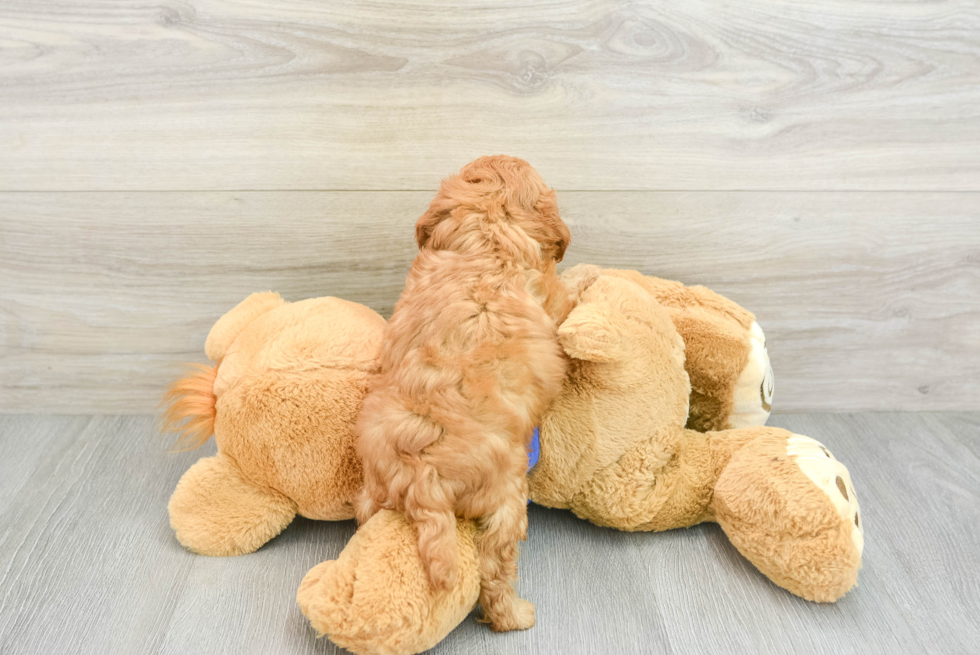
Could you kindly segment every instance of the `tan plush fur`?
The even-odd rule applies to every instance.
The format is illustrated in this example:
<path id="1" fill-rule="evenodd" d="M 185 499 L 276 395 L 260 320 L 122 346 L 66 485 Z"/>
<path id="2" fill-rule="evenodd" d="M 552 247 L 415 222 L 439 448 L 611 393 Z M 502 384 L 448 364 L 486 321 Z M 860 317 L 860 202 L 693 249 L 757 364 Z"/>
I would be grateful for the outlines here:
<path id="1" fill-rule="evenodd" d="M 362 484 L 362 470 L 354 449 L 353 426 L 365 395 L 368 377 L 377 370 L 377 357 L 385 325 L 384 318 L 364 306 L 334 298 L 320 298 L 289 304 L 274 294 L 253 294 L 217 322 L 208 340 L 209 350 L 222 358 L 215 367 L 204 367 L 171 387 L 167 417 L 170 426 L 182 426 L 196 444 L 208 438 L 213 428 L 218 448 L 218 457 L 202 459 L 183 475 L 169 504 L 171 523 L 182 545 L 205 555 L 236 555 L 254 551 L 285 528 L 296 514 L 318 520 L 352 519 L 354 499 Z"/>
<path id="2" fill-rule="evenodd" d="M 691 390 L 687 427 L 698 431 L 723 430 L 731 427 L 729 418 L 732 414 L 735 385 L 746 364 L 750 349 L 745 334 L 755 319 L 753 314 L 730 300 L 702 286 L 687 287 L 680 283 L 641 275 L 635 271 L 604 269 L 603 274 L 630 280 L 648 292 L 667 312 L 686 345 L 685 366 L 690 378 Z"/>
<path id="3" fill-rule="evenodd" d="M 802 472 L 795 458 L 787 455 L 786 441 L 793 436 L 785 430 L 757 428 L 748 430 L 758 436 L 733 451 L 729 462 L 715 482 L 710 511 L 712 518 L 720 524 L 739 551 L 776 584 L 808 600 L 823 602 L 834 602 L 856 585 L 861 562 L 861 549 L 852 541 L 852 533 L 858 530 L 853 513 L 843 517 L 828 500 L 827 494 Z M 832 483 L 826 491 L 836 495 L 841 492 Z"/>
<path id="4" fill-rule="evenodd" d="M 477 159 L 443 182 L 440 191 L 416 226 L 419 251 L 385 333 L 378 378 L 373 382 L 357 424 L 357 449 L 365 470 L 364 488 L 358 507 L 358 519 L 363 523 L 383 507 L 403 512 L 417 531 L 419 552 L 434 588 L 447 589 L 455 584 L 458 554 L 456 518 L 476 519 L 481 586 L 480 603 L 493 630 L 525 629 L 534 624 L 533 605 L 517 597 L 513 587 L 517 573 L 518 543 L 527 533 L 526 449 L 532 430 L 561 388 L 567 361 L 557 341 L 556 328 L 571 308 L 573 301 L 554 271 L 571 238 L 559 216 L 555 195 L 524 160 L 496 155 Z"/>
<path id="5" fill-rule="evenodd" d="M 541 420 L 541 460 L 529 478 L 529 495 L 540 504 L 568 508 L 596 523 L 626 530 L 663 530 L 716 520 L 740 552 L 776 583 L 809 600 L 834 601 L 854 586 L 861 561 L 861 519 L 846 470 L 814 441 L 809 455 L 799 449 L 800 435 L 761 426 L 704 433 L 685 428 L 687 403 L 695 396 L 686 378 L 722 379 L 746 353 L 748 313 L 707 291 L 690 291 L 676 283 L 613 271 L 598 277 L 594 267 L 574 267 L 561 276 L 580 301 L 557 331 L 570 362 L 559 394 Z M 366 307 L 330 297 L 287 304 L 275 294 L 254 294 L 219 320 L 207 342 L 219 361 L 175 388 L 173 418 L 198 421 L 191 429 L 199 436 L 213 422 L 219 455 L 201 460 L 184 474 L 170 502 L 171 523 L 181 543 L 198 553 L 229 556 L 253 551 L 284 528 L 296 513 L 319 519 L 351 518 L 362 475 L 354 444 L 353 426 L 367 391 L 368 378 L 377 371 L 385 321 Z M 458 554 L 454 585 L 445 591 L 432 588 L 418 552 L 416 527 L 397 512 L 383 511 L 364 524 L 338 559 L 314 567 L 299 590 L 300 606 L 316 629 L 355 653 L 413 654 L 436 644 L 471 611 L 481 590 L 474 521 L 461 520 L 453 527 Z M 710 425 L 728 425 L 730 416 L 710 413 L 725 405 L 724 386 L 718 385 L 719 402 L 705 408 L 704 420 Z M 712 343 L 738 346 L 713 350 Z"/>
<path id="6" fill-rule="evenodd" d="M 456 584 L 447 591 L 437 591 L 430 583 L 417 551 L 417 533 L 401 513 L 383 509 L 361 526 L 337 560 L 323 562 L 306 575 L 298 591 L 298 602 L 318 633 L 328 635 L 336 644 L 353 652 L 392 655 L 421 652 L 434 646 L 470 613 L 478 598 L 480 586 L 475 539 L 476 525 L 470 520 L 455 523 L 453 535 L 459 549 Z"/>
<path id="7" fill-rule="evenodd" d="M 169 504 L 171 523 L 179 541 L 198 553 L 216 556 L 233 556 L 252 552 L 281 532 L 295 518 L 296 506 L 293 501 L 275 489 L 254 484 L 236 462 L 225 454 L 220 453 L 213 457 L 202 458 L 189 469 L 180 480 Z"/>
<path id="8" fill-rule="evenodd" d="M 574 362 L 563 391 L 541 425 L 541 459 L 528 478 L 534 502 L 569 509 L 595 523 L 625 530 L 663 530 L 718 520 L 738 549 L 776 583 L 806 598 L 823 601 L 836 600 L 855 584 L 860 562 L 857 505 L 842 503 L 838 486 L 831 483 L 839 465 L 824 447 L 818 461 L 807 464 L 826 474 L 820 485 L 803 473 L 801 461 L 791 451 L 792 434 L 782 429 L 759 427 L 703 433 L 685 429 L 688 387 L 684 365 L 684 344 L 671 323 L 668 311 L 641 287 L 621 276 L 603 276 L 582 294 L 582 300 L 558 332 Z M 730 331 L 744 330 L 743 323 L 729 323 Z"/>
<path id="9" fill-rule="evenodd" d="M 820 601 L 834 601 L 854 586 L 861 559 L 860 539 L 854 538 L 859 516 L 842 502 L 832 476 L 815 480 L 806 474 L 790 443 L 799 435 L 760 426 L 704 433 L 685 428 L 690 390 L 684 346 L 671 311 L 629 276 L 603 275 L 582 291 L 581 302 L 558 329 L 559 338 L 571 361 L 562 389 L 541 422 L 541 458 L 528 477 L 531 499 L 543 505 L 566 508 L 597 524 L 632 531 L 661 531 L 717 520 L 738 550 L 776 583 L 805 598 Z M 458 570 L 460 582 L 444 592 L 416 591 L 422 563 L 402 561 L 410 582 L 390 584 L 383 592 L 353 589 L 344 581 L 373 579 L 375 560 L 356 548 L 351 557 L 324 564 L 337 582 L 326 581 L 315 568 L 299 594 L 300 605 L 314 626 L 356 653 L 415 653 L 408 643 L 429 645 L 445 635 L 461 614 L 457 600 L 474 591 L 472 579 Z M 395 594 L 401 604 L 411 594 L 428 612 L 413 605 L 403 624 L 365 634 L 374 612 L 381 612 L 388 594 Z M 399 558 L 418 557 L 406 543 L 405 524 L 368 524 L 374 546 L 402 544 Z M 746 326 L 721 303 L 710 307 L 694 304 L 691 309 L 713 315 L 713 324 L 726 327 L 725 339 L 732 343 L 745 336 Z M 583 272 L 572 268 L 565 275 L 570 284 L 579 284 Z M 824 449 L 826 465 L 842 466 Z M 735 350 L 722 350 L 719 357 L 735 356 Z M 710 370 L 696 372 L 707 377 L 717 374 Z M 724 425 L 726 416 L 709 418 Z M 717 364 L 724 371 L 731 362 Z M 330 617 L 343 616 L 347 624 Z"/>

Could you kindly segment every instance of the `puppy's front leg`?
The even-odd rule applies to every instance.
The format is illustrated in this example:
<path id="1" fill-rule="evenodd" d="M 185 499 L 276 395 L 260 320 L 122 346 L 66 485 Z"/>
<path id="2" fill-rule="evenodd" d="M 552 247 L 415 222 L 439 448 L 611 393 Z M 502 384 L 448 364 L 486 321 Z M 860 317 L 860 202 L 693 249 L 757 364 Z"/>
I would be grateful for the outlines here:
<path id="1" fill-rule="evenodd" d="M 365 485 L 355 499 L 354 503 L 355 517 L 359 526 L 364 524 L 382 508 L 382 507 L 372 495 L 369 487 L 373 487 L 370 482 L 366 481 Z"/>
<path id="2" fill-rule="evenodd" d="M 601 273 L 601 269 L 597 266 L 580 264 L 572 268 L 560 277 L 554 274 L 546 274 L 542 276 L 542 280 L 544 300 L 542 306 L 556 324 L 561 325 L 573 309 L 577 306 L 584 291 L 595 282 Z"/>
<path id="3" fill-rule="evenodd" d="M 526 499 L 523 494 L 512 494 L 497 510 L 481 519 L 481 531 L 477 536 L 477 543 L 481 581 L 481 592 L 479 601 L 483 608 L 484 615 L 482 621 L 490 623 L 492 629 L 499 632 L 528 629 L 535 624 L 534 604 L 517 596 L 514 586 L 517 578 L 517 564 L 519 553 L 518 542 L 526 538 L 527 522 L 527 510 Z"/>

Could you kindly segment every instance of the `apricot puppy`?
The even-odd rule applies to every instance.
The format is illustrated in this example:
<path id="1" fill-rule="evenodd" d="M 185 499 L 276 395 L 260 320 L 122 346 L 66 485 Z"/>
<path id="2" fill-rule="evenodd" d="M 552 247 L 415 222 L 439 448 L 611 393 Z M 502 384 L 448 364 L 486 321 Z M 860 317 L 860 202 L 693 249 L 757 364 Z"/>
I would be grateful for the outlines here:
<path id="1" fill-rule="evenodd" d="M 515 594 L 519 541 L 526 538 L 527 520 L 526 450 L 532 430 L 561 388 L 567 362 L 557 340 L 556 327 L 572 309 L 574 298 L 557 277 L 556 268 L 571 240 L 568 228 L 559 217 L 555 195 L 527 162 L 513 157 L 496 156 L 477 159 L 446 180 L 415 228 L 420 251 L 410 270 L 404 290 L 387 325 L 379 372 L 366 398 L 357 425 L 357 449 L 364 465 L 365 483 L 356 511 L 362 523 L 383 507 L 402 511 L 417 528 L 419 550 L 431 583 L 440 590 L 454 584 L 457 573 L 456 517 L 478 520 L 477 542 L 484 618 L 497 632 L 532 627 L 535 607 Z"/>

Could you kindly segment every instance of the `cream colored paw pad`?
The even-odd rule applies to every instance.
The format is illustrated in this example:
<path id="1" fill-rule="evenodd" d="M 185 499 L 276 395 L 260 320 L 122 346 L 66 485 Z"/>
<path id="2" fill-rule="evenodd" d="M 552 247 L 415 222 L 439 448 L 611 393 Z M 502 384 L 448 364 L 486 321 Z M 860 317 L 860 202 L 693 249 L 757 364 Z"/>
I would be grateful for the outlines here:
<path id="1" fill-rule="evenodd" d="M 863 552 L 863 524 L 861 520 L 859 506 L 847 468 L 835 458 L 827 448 L 815 440 L 804 435 L 794 434 L 787 440 L 787 455 L 793 458 L 804 474 L 826 494 L 842 517 L 854 523 L 854 528 L 850 534 L 859 553 Z"/>
<path id="2" fill-rule="evenodd" d="M 769 418 L 774 388 L 774 378 L 766 347 L 765 335 L 758 323 L 753 321 L 749 332 L 750 350 L 748 361 L 735 386 L 733 413 L 730 420 L 731 427 L 738 428 L 764 425 Z"/>

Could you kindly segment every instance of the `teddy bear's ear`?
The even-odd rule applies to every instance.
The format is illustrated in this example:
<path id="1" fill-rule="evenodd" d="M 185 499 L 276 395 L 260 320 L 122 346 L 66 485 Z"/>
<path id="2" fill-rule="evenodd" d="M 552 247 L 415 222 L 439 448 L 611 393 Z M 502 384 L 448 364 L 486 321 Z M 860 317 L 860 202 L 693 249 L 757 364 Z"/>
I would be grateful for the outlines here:
<path id="1" fill-rule="evenodd" d="M 574 309 L 558 329 L 559 340 L 566 353 L 574 359 L 596 362 L 611 362 L 622 356 L 625 352 L 626 332 L 622 317 L 606 302 L 584 302 Z"/>
<path id="2" fill-rule="evenodd" d="M 235 307 L 222 316 L 211 329 L 206 339 L 205 352 L 210 359 L 217 361 L 223 358 L 231 345 L 247 325 L 263 314 L 286 304 L 278 293 L 269 292 L 253 293 Z"/>

